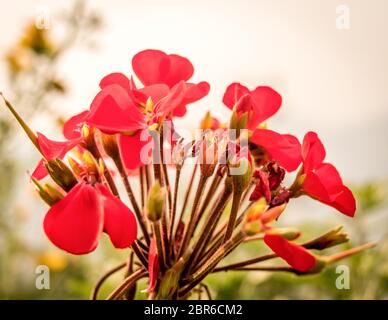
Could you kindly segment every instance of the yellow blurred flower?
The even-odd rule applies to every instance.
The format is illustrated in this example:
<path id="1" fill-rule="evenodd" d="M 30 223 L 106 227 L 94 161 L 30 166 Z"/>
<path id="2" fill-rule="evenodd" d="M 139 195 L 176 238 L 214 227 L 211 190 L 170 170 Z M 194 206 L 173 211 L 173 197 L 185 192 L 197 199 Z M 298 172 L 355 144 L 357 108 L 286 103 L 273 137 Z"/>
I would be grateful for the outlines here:
<path id="1" fill-rule="evenodd" d="M 47 251 L 39 255 L 37 259 L 40 264 L 48 266 L 51 271 L 56 272 L 60 272 L 65 269 L 68 265 L 68 261 L 67 259 L 61 252 L 57 251 Z"/>

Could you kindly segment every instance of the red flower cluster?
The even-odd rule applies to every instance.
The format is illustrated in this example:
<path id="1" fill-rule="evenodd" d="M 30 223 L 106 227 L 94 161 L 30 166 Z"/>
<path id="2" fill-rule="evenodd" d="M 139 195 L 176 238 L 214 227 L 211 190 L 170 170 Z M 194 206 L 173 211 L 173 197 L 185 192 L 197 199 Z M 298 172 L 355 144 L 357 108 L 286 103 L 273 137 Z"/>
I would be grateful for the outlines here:
<path id="1" fill-rule="evenodd" d="M 337 170 L 332 164 L 324 162 L 326 153 L 323 145 L 315 132 L 307 132 L 301 145 L 297 137 L 267 129 L 264 122 L 278 111 L 282 103 L 281 95 L 268 86 L 258 86 L 252 91 L 239 83 L 228 85 L 222 101 L 232 112 L 229 125 L 224 125 L 208 113 L 201 123 L 201 128 L 211 133 L 188 143 L 189 148 L 172 152 L 176 157 L 175 189 L 179 186 L 179 172 L 187 156 L 182 150 L 191 150 L 193 157 L 203 156 L 204 163 L 199 163 L 201 177 L 190 217 L 183 220 L 184 208 L 177 224 L 175 215 L 177 190 L 173 200 L 167 170 L 164 164 L 145 162 L 144 151 L 149 145 L 161 148 L 160 154 L 167 150 L 163 139 L 155 143 L 148 134 L 152 131 L 163 132 L 163 124 L 168 120 L 168 131 L 175 132 L 173 120 L 186 114 L 186 106 L 207 96 L 210 88 L 208 82 L 190 83 L 194 68 L 187 58 L 154 50 L 144 50 L 132 58 L 132 70 L 143 86 L 137 86 L 133 77 L 128 77 L 121 73 L 110 73 L 99 82 L 100 89 L 92 101 L 89 109 L 73 116 L 64 124 L 63 133 L 67 140 L 63 142 L 53 141 L 39 133 L 35 136 L 22 124 L 43 157 L 31 176 L 42 198 L 51 206 L 44 219 L 44 229 L 48 237 L 57 247 L 74 254 L 85 254 L 95 249 L 103 232 L 107 233 L 115 248 L 128 248 L 135 243 L 134 252 L 149 274 L 148 292 L 154 291 L 162 274 L 172 266 L 185 276 L 211 271 L 216 266 L 207 266 L 205 262 L 212 263 L 222 256 L 220 252 L 227 254 L 227 249 L 236 247 L 234 241 L 241 241 L 249 233 L 260 234 L 266 245 L 278 256 L 299 272 L 307 272 L 317 267 L 317 258 L 303 246 L 293 242 L 301 233 L 272 227 L 271 223 L 278 219 L 291 199 L 307 195 L 352 217 L 356 209 L 354 195 L 344 184 Z M 104 164 L 107 157 L 112 159 L 129 195 L 135 215 L 120 199 L 113 177 L 116 172 Z M 147 188 L 141 185 L 142 209 L 138 205 L 128 179 L 128 171 L 138 170 L 141 179 L 147 180 Z M 194 246 L 197 250 L 186 260 L 198 267 L 181 265 L 199 224 L 204 226 L 199 240 Z M 208 214 L 206 223 L 199 223 L 207 212 L 206 208 L 224 177 L 225 190 Z M 217 235 L 216 227 L 232 194 L 232 212 Z M 298 170 L 292 186 L 284 186 L 285 173 Z M 57 185 L 43 187 L 38 181 L 50 174 Z M 200 200 L 207 181 L 212 176 L 214 180 L 202 205 Z M 238 132 L 233 139 L 229 135 L 225 144 L 221 141 L 228 127 Z M 251 203 L 241 216 L 237 215 L 246 196 Z M 235 230 L 241 223 L 245 234 L 234 237 Z M 170 140 L 168 148 L 182 148 L 182 140 L 177 145 Z M 164 292 L 170 292 L 169 281 L 163 283 Z M 153 195 L 150 186 L 154 177 L 156 187 Z M 147 172 L 150 168 L 155 175 L 151 179 Z M 150 160 L 150 150 L 146 149 L 145 157 Z M 142 231 L 142 237 L 137 236 L 138 225 Z M 236 174 L 232 173 L 239 167 L 245 169 Z M 167 201 L 170 215 L 166 214 L 165 202 Z M 219 253 L 216 246 L 226 245 Z M 214 242 L 207 251 L 208 240 Z M 221 147 L 213 153 L 212 147 Z M 188 285 L 185 277 L 181 284 Z"/>

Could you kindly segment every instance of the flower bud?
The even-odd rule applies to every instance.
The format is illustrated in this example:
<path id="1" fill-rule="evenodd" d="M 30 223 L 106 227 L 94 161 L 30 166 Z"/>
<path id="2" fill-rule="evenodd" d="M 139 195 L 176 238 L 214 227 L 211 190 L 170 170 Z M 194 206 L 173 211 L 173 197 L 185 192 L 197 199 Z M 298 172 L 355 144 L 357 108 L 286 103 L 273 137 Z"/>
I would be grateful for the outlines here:
<path id="1" fill-rule="evenodd" d="M 236 130 L 236 137 L 239 137 L 240 130 L 246 128 L 248 122 L 249 114 L 250 107 L 252 103 L 251 99 L 252 100 L 250 95 L 246 95 L 242 97 L 241 97 L 237 103 L 236 104 L 233 110 L 230 121 L 229 128 L 232 129 Z"/>
<path id="2" fill-rule="evenodd" d="M 150 221 L 155 222 L 159 220 L 161 218 L 164 206 L 165 200 L 165 196 L 166 192 L 164 187 L 161 187 L 159 181 L 156 181 L 150 189 L 147 201 L 147 216 Z"/>
<path id="3" fill-rule="evenodd" d="M 215 130 L 221 127 L 220 122 L 216 118 L 211 115 L 210 111 L 208 111 L 205 116 L 201 121 L 200 124 L 200 128 L 203 130 L 209 129 L 211 130 Z"/>
<path id="4" fill-rule="evenodd" d="M 251 181 L 253 168 L 252 167 L 252 163 L 249 158 L 249 153 L 247 157 L 242 157 L 235 155 L 231 159 L 228 164 L 229 170 L 229 174 L 231 175 L 235 192 L 243 192 L 249 186 Z"/>
<path id="5" fill-rule="evenodd" d="M 216 136 L 208 132 L 203 138 L 199 146 L 199 158 L 200 168 L 201 172 L 204 177 L 209 177 L 213 174 L 215 169 L 218 162 L 218 141 Z"/>
<path id="6" fill-rule="evenodd" d="M 321 250 L 341 244 L 349 241 L 348 235 L 345 233 L 341 231 L 343 227 L 341 226 L 337 226 L 321 236 L 317 238 L 310 241 L 304 245 L 307 249 L 312 249 Z"/>
<path id="7" fill-rule="evenodd" d="M 248 236 L 254 236 L 262 232 L 263 230 L 263 225 L 259 219 L 252 221 L 248 222 L 248 221 L 244 224 L 243 228 L 243 232 Z"/>
<path id="8" fill-rule="evenodd" d="M 271 228 L 266 232 L 267 234 L 276 235 L 282 236 L 284 238 L 291 241 L 297 239 L 299 236 L 300 238 L 301 233 L 298 229 L 292 228 Z"/>
<path id="9" fill-rule="evenodd" d="M 62 160 L 58 159 L 54 160 L 48 160 L 45 164 L 47 170 L 52 179 L 65 191 L 69 191 L 77 184 L 77 180 L 73 173 L 66 165 Z"/>
<path id="10" fill-rule="evenodd" d="M 107 155 L 111 157 L 113 159 L 117 159 L 119 156 L 119 149 L 117 143 L 116 135 L 110 135 L 102 133 L 101 134 L 101 139 L 103 147 Z"/>
<path id="11" fill-rule="evenodd" d="M 50 206 L 54 205 L 56 203 L 63 198 L 63 194 L 61 194 L 58 190 L 51 186 L 51 185 L 47 184 L 43 187 L 38 180 L 34 178 L 31 179 L 31 180 L 35 186 L 41 199 L 45 202 Z"/>
<path id="12" fill-rule="evenodd" d="M 285 209 L 287 204 L 285 202 L 284 204 L 274 207 L 271 208 L 264 212 L 260 217 L 261 220 L 263 224 L 266 224 L 278 219 L 278 217 L 282 214 Z"/>
<path id="13" fill-rule="evenodd" d="M 171 299 L 173 298 L 173 294 L 178 290 L 180 277 L 184 267 L 184 262 L 183 258 L 180 258 L 176 264 L 174 266 L 167 270 L 161 280 L 159 289 L 158 294 L 158 298 L 161 299 Z"/>
<path id="14" fill-rule="evenodd" d="M 249 208 L 246 213 L 246 218 L 247 222 L 252 222 L 252 221 L 260 219 L 261 220 L 262 215 L 265 211 L 267 207 L 267 203 L 264 197 L 261 198 L 253 203 Z"/>

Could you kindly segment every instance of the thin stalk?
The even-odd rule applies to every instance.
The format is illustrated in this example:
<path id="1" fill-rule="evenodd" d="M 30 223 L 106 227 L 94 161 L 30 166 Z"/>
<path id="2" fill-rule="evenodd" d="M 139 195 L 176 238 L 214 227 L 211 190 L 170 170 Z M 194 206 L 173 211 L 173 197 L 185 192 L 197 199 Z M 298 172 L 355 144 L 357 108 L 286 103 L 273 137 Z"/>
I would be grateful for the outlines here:
<path id="1" fill-rule="evenodd" d="M 112 300 L 120 298 L 126 291 L 126 290 L 140 279 L 147 275 L 147 271 L 143 269 L 139 269 L 125 279 L 112 293 L 108 296 L 106 300 Z"/>
<path id="2" fill-rule="evenodd" d="M 228 241 L 231 237 L 233 233 L 235 227 L 238 211 L 239 209 L 242 196 L 242 193 L 238 191 L 234 190 L 233 195 L 231 212 L 229 218 L 225 234 L 224 241 L 224 242 Z"/>
<path id="3" fill-rule="evenodd" d="M 101 276 L 92 291 L 90 299 L 92 300 L 96 300 L 98 296 L 98 293 L 100 289 L 103 284 L 110 276 L 119 271 L 123 269 L 127 264 L 126 262 L 125 262 L 111 269 Z"/>
<path id="4" fill-rule="evenodd" d="M 174 188 L 173 203 L 170 214 L 170 225 L 169 232 L 170 246 L 170 250 L 171 254 L 174 254 L 173 246 L 175 241 L 174 242 L 175 238 L 173 230 L 174 231 L 175 220 L 176 216 L 176 212 L 178 196 L 179 184 L 181 172 L 181 167 L 177 165 L 176 170 Z"/>
<path id="5" fill-rule="evenodd" d="M 139 182 L 140 186 L 141 200 L 141 207 L 144 208 L 145 202 L 145 196 L 146 198 L 145 191 L 145 174 L 144 167 L 141 166 L 139 169 Z"/>
<path id="6" fill-rule="evenodd" d="M 217 268 L 214 269 L 213 273 L 224 271 L 227 271 L 241 268 L 253 264 L 272 259 L 277 257 L 277 255 L 275 254 L 268 254 L 266 255 L 265 255 L 257 257 L 247 260 L 241 262 L 228 265 Z"/>
<path id="7" fill-rule="evenodd" d="M 208 178 L 209 177 L 201 175 L 199 180 L 198 187 L 193 204 L 189 222 L 184 232 L 182 241 L 179 252 L 178 257 L 182 256 L 188 245 L 194 232 L 198 222 L 197 212 L 201 197 Z"/>
<path id="8" fill-rule="evenodd" d="M 145 269 L 148 269 L 148 260 L 146 256 L 144 254 L 139 245 L 139 243 L 142 243 L 138 240 L 135 240 L 131 246 L 132 249 L 134 253 L 139 260 L 142 265 Z"/>
<path id="9" fill-rule="evenodd" d="M 132 204 L 136 217 L 141 228 L 143 233 L 143 235 L 148 246 L 150 244 L 150 240 L 148 232 L 144 218 L 140 210 L 133 192 L 124 168 L 122 161 L 120 157 L 118 157 L 113 159 L 119 172 L 124 185 L 128 196 Z"/>
<path id="10" fill-rule="evenodd" d="M 214 210 L 211 211 L 200 232 L 194 247 L 193 250 L 193 254 L 191 255 L 187 264 L 189 272 L 196 264 L 197 260 L 201 255 L 208 242 L 208 241 L 212 234 L 226 205 L 231 194 L 231 189 L 226 186 L 221 196 L 218 200 Z"/>
<path id="11" fill-rule="evenodd" d="M 133 273 L 134 261 L 134 253 L 132 250 L 131 253 L 129 255 L 127 263 L 127 271 L 125 277 L 127 277 Z M 137 286 L 136 283 L 134 283 L 125 294 L 125 298 L 128 300 L 133 300 L 136 294 L 136 290 Z"/>
<path id="12" fill-rule="evenodd" d="M 194 163 L 194 167 L 192 173 L 187 189 L 185 193 L 185 196 L 183 204 L 178 221 L 177 227 L 175 233 L 175 237 L 173 238 L 176 238 L 176 233 L 178 230 L 180 224 L 183 220 L 184 214 L 185 213 L 188 202 L 189 197 L 191 194 L 191 192 L 197 169 L 198 165 Z"/>
<path id="13" fill-rule="evenodd" d="M 186 281 L 187 286 L 182 289 L 179 294 L 180 296 L 184 297 L 204 279 L 214 268 L 217 264 L 238 246 L 244 239 L 245 235 L 241 231 L 222 245 L 214 254 L 200 269 L 190 276 L 184 280 L 184 284 Z"/>

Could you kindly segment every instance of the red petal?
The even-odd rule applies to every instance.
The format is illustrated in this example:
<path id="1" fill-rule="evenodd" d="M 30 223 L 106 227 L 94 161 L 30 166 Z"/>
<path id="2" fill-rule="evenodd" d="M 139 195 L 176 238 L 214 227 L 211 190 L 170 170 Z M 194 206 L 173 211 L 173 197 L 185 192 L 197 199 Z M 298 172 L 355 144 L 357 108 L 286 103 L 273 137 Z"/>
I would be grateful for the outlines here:
<path id="1" fill-rule="evenodd" d="M 356 209 L 356 202 L 354 197 L 353 194 L 350 189 L 345 186 L 343 186 L 342 191 L 338 194 L 336 198 L 331 204 L 332 206 L 344 214 L 348 216 L 352 217 L 355 215 Z"/>
<path id="2" fill-rule="evenodd" d="M 84 183 L 79 183 L 62 199 L 50 208 L 45 217 L 44 222 L 44 229 L 47 236 L 56 246 L 72 254 L 84 254 L 93 251 L 97 246 L 103 227 L 103 210 L 99 196 L 96 190 L 91 186 Z"/>
<path id="3" fill-rule="evenodd" d="M 316 168 L 321 165 L 326 155 L 325 149 L 317 134 L 314 132 L 308 132 L 304 137 L 303 141 L 302 150 L 302 155 L 304 167 L 304 172 L 310 171 Z"/>
<path id="4" fill-rule="evenodd" d="M 156 243 L 154 237 L 151 241 L 150 245 L 150 249 L 148 259 L 149 284 L 146 290 L 146 292 L 151 292 L 155 287 L 157 282 L 159 271 L 159 264 L 157 252 Z"/>
<path id="5" fill-rule="evenodd" d="M 145 103 L 148 97 L 152 97 L 151 98 L 154 104 L 156 104 L 163 98 L 168 95 L 168 94 L 170 90 L 168 86 L 164 84 L 157 84 L 153 85 L 147 86 L 138 90 L 140 92 L 146 97 L 145 101 L 142 102 Z"/>
<path id="6" fill-rule="evenodd" d="M 176 108 L 181 105 L 184 101 L 187 89 L 186 83 L 183 81 L 181 81 L 171 89 L 168 95 L 159 101 L 157 105 L 155 107 L 155 114 L 158 116 L 166 116 Z"/>
<path id="7" fill-rule="evenodd" d="M 309 251 L 303 247 L 297 244 L 291 242 L 287 240 L 281 236 L 277 235 L 266 234 L 264 237 L 264 242 L 280 257 L 284 260 L 292 267 L 297 270 L 301 272 L 306 272 L 315 267 L 316 262 L 316 258 Z"/>
<path id="8" fill-rule="evenodd" d="M 42 159 L 41 159 L 36 167 L 33 172 L 31 176 L 36 179 L 39 180 L 43 179 L 44 178 L 48 175 L 48 172 L 44 164 L 44 160 Z"/>
<path id="9" fill-rule="evenodd" d="M 65 138 L 71 140 L 71 139 L 75 139 L 81 137 L 81 130 L 89 111 L 84 111 L 82 112 L 77 114 L 72 117 L 65 122 L 63 128 L 63 134 Z"/>
<path id="10" fill-rule="evenodd" d="M 168 72 L 163 79 L 163 83 L 167 84 L 170 87 L 172 87 L 181 81 L 185 81 L 189 80 L 192 76 L 194 72 L 194 68 L 190 61 L 186 58 L 175 54 L 171 54 L 168 56 L 170 62 Z"/>
<path id="11" fill-rule="evenodd" d="M 274 131 L 266 129 L 256 129 L 253 133 L 251 140 L 254 143 L 264 148 L 267 152 L 271 159 L 275 160 L 283 167 L 289 172 L 293 171 L 297 169 L 301 161 L 301 146 L 297 138 L 291 135 L 285 134 L 280 134 Z"/>
<path id="12" fill-rule="evenodd" d="M 190 83 L 186 83 L 186 91 L 185 96 L 181 105 L 175 108 L 173 112 L 173 116 L 177 117 L 181 117 L 185 115 L 187 110 L 186 109 L 186 105 L 189 104 L 193 103 L 201 99 L 207 95 L 209 93 L 210 89 L 210 85 L 206 82 L 201 82 L 197 84 Z"/>
<path id="13" fill-rule="evenodd" d="M 113 84 L 116 84 L 120 86 L 124 89 L 128 91 L 130 90 L 131 86 L 130 80 L 123 74 L 121 73 L 112 73 L 106 76 L 101 80 L 99 85 L 102 90 L 103 88 Z"/>
<path id="14" fill-rule="evenodd" d="M 234 106 L 240 98 L 244 95 L 249 93 L 250 92 L 248 88 L 244 86 L 239 83 L 231 83 L 227 88 L 224 94 L 223 98 L 223 102 L 228 108 L 233 109 Z"/>
<path id="15" fill-rule="evenodd" d="M 157 50 L 145 50 L 138 53 L 133 57 L 132 62 L 132 68 L 136 75 L 142 83 L 146 86 L 159 83 L 164 83 L 164 79 L 165 79 L 170 67 L 170 59 L 168 55 L 161 51 Z"/>
<path id="16" fill-rule="evenodd" d="M 107 133 L 115 133 L 133 131 L 144 128 L 145 126 L 145 119 L 144 117 L 133 102 L 127 91 L 117 84 L 115 84 L 104 87 L 97 95 L 94 99 L 91 105 L 91 110 L 87 118 L 87 122 L 103 131 Z"/>
<path id="17" fill-rule="evenodd" d="M 356 208 L 354 196 L 350 190 L 345 186 L 344 186 L 341 178 L 336 168 L 332 165 L 328 163 L 323 163 L 317 170 L 308 172 L 304 181 L 303 187 L 304 191 L 312 197 L 322 202 L 335 208 L 346 215 L 350 216 L 354 216 Z"/>
<path id="18" fill-rule="evenodd" d="M 129 248 L 137 236 L 137 223 L 133 213 L 122 201 L 113 195 L 106 187 L 101 184 L 97 184 L 96 187 L 101 194 L 103 199 L 104 221 L 104 230 L 109 236 L 111 241 L 115 248 Z"/>
<path id="19" fill-rule="evenodd" d="M 45 158 L 45 159 L 50 160 L 56 159 L 58 158 L 62 159 L 66 154 L 69 151 L 81 142 L 82 138 L 79 138 L 66 141 L 60 141 L 60 142 L 48 139 L 46 136 L 38 132 L 37 137 L 39 145 L 40 150 Z"/>
<path id="20" fill-rule="evenodd" d="M 136 134 L 132 135 L 119 135 L 119 140 L 118 140 L 120 151 L 121 157 L 123 161 L 126 168 L 130 170 L 136 169 L 145 164 L 145 160 L 149 158 L 152 148 L 152 142 L 151 137 L 146 130 L 139 130 Z M 145 140 L 142 140 L 142 134 Z M 142 157 L 142 156 L 146 157 L 143 160 Z M 148 148 L 148 143 L 151 143 Z"/>
<path id="21" fill-rule="evenodd" d="M 282 101 L 281 95 L 271 88 L 266 86 L 260 86 L 250 93 L 253 103 L 253 109 L 248 122 L 247 128 L 253 130 L 261 123 L 266 120 L 273 115 L 278 111 L 281 105 Z"/>

